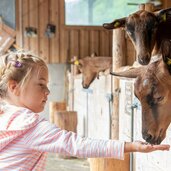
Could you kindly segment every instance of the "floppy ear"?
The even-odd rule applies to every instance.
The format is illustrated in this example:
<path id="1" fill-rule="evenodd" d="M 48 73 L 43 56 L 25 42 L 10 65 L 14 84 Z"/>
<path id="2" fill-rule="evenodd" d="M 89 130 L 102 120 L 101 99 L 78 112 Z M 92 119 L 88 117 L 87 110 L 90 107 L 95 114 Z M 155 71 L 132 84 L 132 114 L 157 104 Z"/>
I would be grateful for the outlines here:
<path id="1" fill-rule="evenodd" d="M 126 17 L 123 18 L 114 20 L 113 22 L 109 23 L 104 23 L 103 26 L 105 29 L 114 29 L 122 27 L 125 27 Z"/>
<path id="2" fill-rule="evenodd" d="M 171 71 L 171 41 L 169 40 L 164 40 L 161 44 L 160 50 L 161 52 L 164 63 L 166 64 L 169 70 L 170 73 Z"/>
<path id="3" fill-rule="evenodd" d="M 96 52 L 93 52 L 91 55 L 91 57 L 96 57 L 97 56 Z"/>
<path id="4" fill-rule="evenodd" d="M 110 72 L 111 75 L 119 77 L 130 78 L 134 78 L 138 77 L 142 72 L 143 74 L 144 68 L 144 66 L 136 67 L 128 66 L 124 66 L 126 67 L 122 67 L 115 71 L 114 72 Z"/>
<path id="5" fill-rule="evenodd" d="M 171 18 L 171 8 L 167 8 L 169 9 L 164 9 L 153 13 L 156 15 L 160 22 L 164 22 L 169 19 Z"/>

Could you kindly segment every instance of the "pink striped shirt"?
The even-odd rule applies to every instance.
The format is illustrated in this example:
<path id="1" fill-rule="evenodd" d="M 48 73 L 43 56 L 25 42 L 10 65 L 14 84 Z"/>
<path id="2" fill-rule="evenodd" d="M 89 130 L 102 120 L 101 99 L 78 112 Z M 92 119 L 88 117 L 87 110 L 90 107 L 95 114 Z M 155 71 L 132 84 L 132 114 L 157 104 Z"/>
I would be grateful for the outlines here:
<path id="1" fill-rule="evenodd" d="M 124 159 L 124 142 L 111 140 L 98 140 L 87 138 L 83 138 L 72 132 L 68 132 L 57 127 L 51 124 L 46 120 L 40 117 L 40 116 L 25 108 L 20 108 L 15 106 L 9 105 L 4 106 L 4 113 L 0 115 L 0 171 L 44 171 L 47 154 L 47 152 L 58 153 L 65 155 L 74 156 L 82 158 L 101 157 Z"/>

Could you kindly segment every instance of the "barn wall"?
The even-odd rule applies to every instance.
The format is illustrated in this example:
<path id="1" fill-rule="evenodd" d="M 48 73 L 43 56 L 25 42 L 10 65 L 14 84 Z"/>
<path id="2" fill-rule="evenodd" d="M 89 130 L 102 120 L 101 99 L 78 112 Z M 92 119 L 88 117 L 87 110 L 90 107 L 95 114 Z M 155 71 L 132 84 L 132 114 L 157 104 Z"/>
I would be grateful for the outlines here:
<path id="1" fill-rule="evenodd" d="M 88 89 L 83 89 L 82 84 L 82 74 L 81 74 L 74 76 L 74 82 L 71 81 L 71 79 L 69 84 L 73 84 L 72 88 L 68 90 L 69 94 L 74 95 L 74 103 L 73 105 L 69 105 L 69 110 L 72 110 L 77 111 L 78 115 L 78 120 L 77 133 L 82 136 L 87 136 L 93 138 L 97 138 L 108 139 L 111 137 L 110 132 L 111 121 L 112 103 L 110 100 L 111 96 L 111 84 L 112 78 L 111 80 L 111 75 L 103 75 L 98 78 L 100 79 L 95 79 Z"/>
<path id="2" fill-rule="evenodd" d="M 102 26 L 97 27 L 75 26 L 65 26 L 65 19 L 64 12 L 65 14 L 64 0 L 16 0 L 16 12 L 17 44 L 19 47 L 30 50 L 42 57 L 47 63 L 65 63 L 69 61 L 74 56 L 78 56 L 78 58 L 81 58 L 91 54 L 91 53 L 96 52 L 100 56 L 112 56 L 112 31 L 105 30 Z M 52 24 L 56 26 L 56 32 L 54 37 L 49 38 L 45 36 L 45 32 L 47 24 Z M 27 27 L 33 27 L 37 29 L 37 37 L 28 37 L 24 35 L 25 29 Z"/>

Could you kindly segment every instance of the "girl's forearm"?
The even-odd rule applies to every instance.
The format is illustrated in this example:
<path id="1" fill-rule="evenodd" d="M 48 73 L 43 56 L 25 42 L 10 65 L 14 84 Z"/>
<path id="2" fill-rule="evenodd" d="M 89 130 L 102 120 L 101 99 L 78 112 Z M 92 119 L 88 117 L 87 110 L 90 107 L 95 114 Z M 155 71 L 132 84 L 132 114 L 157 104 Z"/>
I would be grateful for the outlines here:
<path id="1" fill-rule="evenodd" d="M 132 152 L 136 152 L 137 151 L 137 147 L 134 143 L 130 142 L 125 142 L 124 151 L 126 153 Z"/>

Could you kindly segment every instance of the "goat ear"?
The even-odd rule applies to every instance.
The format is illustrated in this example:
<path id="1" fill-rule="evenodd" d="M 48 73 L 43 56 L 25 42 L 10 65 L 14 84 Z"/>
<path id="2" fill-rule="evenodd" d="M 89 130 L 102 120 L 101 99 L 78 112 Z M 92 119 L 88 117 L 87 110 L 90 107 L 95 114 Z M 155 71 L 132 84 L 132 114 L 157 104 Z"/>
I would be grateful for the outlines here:
<path id="1" fill-rule="evenodd" d="M 122 27 L 125 27 L 126 17 L 124 18 L 119 19 L 112 21 L 114 22 L 108 23 L 104 23 L 103 26 L 105 29 L 114 29 Z"/>
<path id="2" fill-rule="evenodd" d="M 118 70 L 114 72 L 110 72 L 110 74 L 118 77 L 133 78 L 135 78 L 139 76 L 144 70 L 144 66 L 139 67 L 125 66 L 126 67 L 122 67 L 118 69 Z"/>
<path id="3" fill-rule="evenodd" d="M 169 40 L 164 40 L 161 44 L 160 50 L 162 55 L 163 61 L 169 66 L 171 66 L 171 52 L 170 54 L 171 50 L 171 41 Z"/>
<path id="4" fill-rule="evenodd" d="M 93 52 L 91 55 L 91 57 L 93 57 L 97 56 L 96 52 Z"/>
<path id="5" fill-rule="evenodd" d="M 160 22 L 164 22 L 170 18 L 171 18 L 171 8 L 167 8 L 169 9 L 164 9 L 156 12 L 154 13 L 158 18 Z"/>

